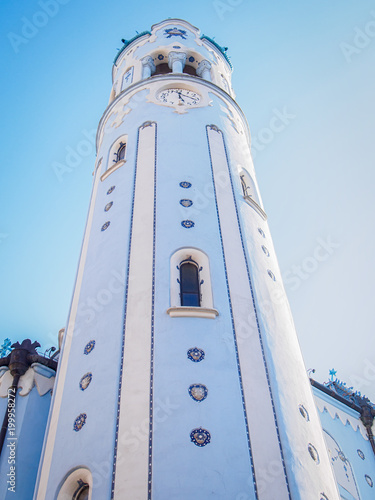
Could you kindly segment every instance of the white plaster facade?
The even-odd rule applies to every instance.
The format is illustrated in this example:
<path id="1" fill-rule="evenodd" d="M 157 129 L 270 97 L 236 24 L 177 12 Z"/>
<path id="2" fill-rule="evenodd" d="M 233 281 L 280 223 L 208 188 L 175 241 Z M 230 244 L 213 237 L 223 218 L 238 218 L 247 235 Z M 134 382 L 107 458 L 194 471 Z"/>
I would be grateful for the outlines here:
<path id="1" fill-rule="evenodd" d="M 231 88 L 231 67 L 223 52 L 214 43 L 200 36 L 199 30 L 185 21 L 170 19 L 153 26 L 151 32 L 140 36 L 122 50 L 113 67 L 113 85 L 109 104 L 99 124 L 97 135 L 97 159 L 91 201 L 80 259 L 34 500 L 54 499 L 77 480 L 75 470 L 89 470 L 90 500 L 116 499 L 241 500 L 337 500 L 339 496 L 307 375 L 305 370 L 257 184 L 250 152 L 250 136 L 247 123 Z M 201 306 L 187 310 L 176 304 L 176 284 L 170 260 L 189 249 L 204 256 Z M 208 390 L 207 397 L 199 402 L 188 395 L 191 384 L 203 384 Z M 122 137 L 127 142 L 124 159 L 113 158 L 113 148 Z M 196 363 L 186 355 L 191 347 L 204 350 L 204 359 Z M 256 195 L 244 192 L 241 177 L 246 172 Z M 191 434 L 198 429 L 206 440 L 201 447 L 193 443 Z M 83 391 L 80 381 L 90 373 L 91 379 Z M 309 422 L 301 416 L 300 405 L 308 410 Z M 159 63 L 166 72 L 157 74 Z"/>

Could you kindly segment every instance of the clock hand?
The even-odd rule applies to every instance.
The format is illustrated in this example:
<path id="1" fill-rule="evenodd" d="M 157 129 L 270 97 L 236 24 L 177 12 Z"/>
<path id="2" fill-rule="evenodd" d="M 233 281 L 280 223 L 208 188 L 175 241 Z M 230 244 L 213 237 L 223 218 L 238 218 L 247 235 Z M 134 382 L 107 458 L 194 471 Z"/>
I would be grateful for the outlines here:
<path id="1" fill-rule="evenodd" d="M 188 95 L 184 95 L 184 94 L 182 95 L 186 98 L 188 98 L 196 102 L 198 100 L 196 98 Z"/>
<path id="2" fill-rule="evenodd" d="M 178 95 L 180 100 L 183 102 L 185 102 L 181 95 L 181 91 L 177 92 Z"/>

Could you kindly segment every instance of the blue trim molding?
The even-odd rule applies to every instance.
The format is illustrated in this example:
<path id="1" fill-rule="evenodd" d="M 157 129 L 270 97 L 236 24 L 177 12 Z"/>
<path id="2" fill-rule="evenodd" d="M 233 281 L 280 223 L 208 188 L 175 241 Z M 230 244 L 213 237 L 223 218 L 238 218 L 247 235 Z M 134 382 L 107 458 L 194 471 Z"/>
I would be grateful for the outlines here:
<path id="1" fill-rule="evenodd" d="M 260 328 L 258 313 L 256 306 L 253 286 L 249 266 L 247 255 L 244 242 L 244 238 L 239 216 L 238 207 L 236 201 L 235 192 L 230 167 L 228 154 L 223 132 L 220 130 L 224 147 L 226 158 L 226 162 L 231 185 L 233 201 L 236 212 L 238 226 L 246 269 L 252 298 L 253 305 L 256 321 L 259 339 L 267 381 L 272 407 L 280 453 L 283 466 L 283 471 L 290 500 L 291 497 L 290 487 L 285 464 L 284 454 L 280 437 L 280 432 L 276 414 L 276 411 L 270 382 L 270 378 L 265 356 L 263 341 Z"/>

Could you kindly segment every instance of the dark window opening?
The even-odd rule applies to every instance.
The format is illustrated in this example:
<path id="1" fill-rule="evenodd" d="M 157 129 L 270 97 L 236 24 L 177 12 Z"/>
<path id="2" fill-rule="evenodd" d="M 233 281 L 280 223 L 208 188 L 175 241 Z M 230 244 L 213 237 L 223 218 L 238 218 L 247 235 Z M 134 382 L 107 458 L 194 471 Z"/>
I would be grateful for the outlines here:
<path id="1" fill-rule="evenodd" d="M 126 144 L 121 142 L 117 151 L 116 153 L 115 151 L 115 162 L 118 162 L 125 159 Z"/>
<path id="2" fill-rule="evenodd" d="M 243 194 L 245 197 L 249 197 L 253 196 L 249 193 L 250 189 L 250 186 L 248 186 L 245 177 L 245 175 L 240 175 L 242 190 L 243 190 Z"/>
<path id="3" fill-rule="evenodd" d="M 200 297 L 199 280 L 199 276 L 198 265 L 193 261 L 183 261 L 180 265 L 180 288 L 181 306 L 191 306 L 200 307 Z"/>
<path id="4" fill-rule="evenodd" d="M 197 76 L 196 70 L 193 66 L 187 65 L 185 65 L 183 71 L 183 73 L 189 74 L 195 76 Z"/>
<path id="5" fill-rule="evenodd" d="M 169 66 L 168 63 L 161 63 L 157 65 L 156 64 L 156 69 L 153 75 L 157 75 L 164 74 L 172 73 L 172 71 Z M 184 65 L 183 73 L 188 74 L 195 76 L 197 76 L 196 70 L 197 69 L 192 66 L 188 65 Z"/>
<path id="6" fill-rule="evenodd" d="M 78 480 L 78 487 L 73 494 L 72 500 L 88 500 L 89 496 L 89 485 L 81 480 Z"/>
<path id="7" fill-rule="evenodd" d="M 169 68 L 168 63 L 162 63 L 157 65 L 156 64 L 156 69 L 153 75 L 163 74 L 170 73 L 173 71 Z"/>

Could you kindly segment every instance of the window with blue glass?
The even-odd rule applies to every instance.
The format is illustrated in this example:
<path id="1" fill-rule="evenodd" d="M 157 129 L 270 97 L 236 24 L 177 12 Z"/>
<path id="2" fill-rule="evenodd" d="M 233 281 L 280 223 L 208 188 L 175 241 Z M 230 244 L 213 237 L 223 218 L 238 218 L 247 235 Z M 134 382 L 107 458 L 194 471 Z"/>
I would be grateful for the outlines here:
<path id="1" fill-rule="evenodd" d="M 201 303 L 200 293 L 199 274 L 199 269 L 198 265 L 195 261 L 191 260 L 185 260 L 180 263 L 179 269 L 180 273 L 180 292 L 181 306 L 187 306 L 200 307 Z"/>

